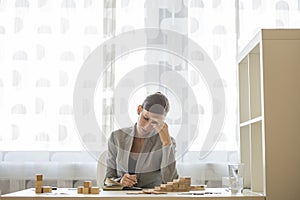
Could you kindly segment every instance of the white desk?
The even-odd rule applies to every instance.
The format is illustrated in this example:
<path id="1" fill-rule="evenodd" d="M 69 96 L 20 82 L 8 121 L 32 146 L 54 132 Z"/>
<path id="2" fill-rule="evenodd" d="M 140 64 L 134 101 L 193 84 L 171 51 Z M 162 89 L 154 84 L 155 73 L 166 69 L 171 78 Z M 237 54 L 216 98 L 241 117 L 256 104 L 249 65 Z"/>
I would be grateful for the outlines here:
<path id="1" fill-rule="evenodd" d="M 30 200 L 28 199 L 42 200 L 46 199 L 49 200 L 53 199 L 58 200 L 65 200 L 76 199 L 85 200 L 93 198 L 94 199 L 102 199 L 121 200 L 119 199 L 126 200 L 143 200 L 149 199 L 154 200 L 154 199 L 167 200 L 174 200 L 199 198 L 206 198 L 210 200 L 227 200 L 231 199 L 238 200 L 265 200 L 265 196 L 255 193 L 244 191 L 243 194 L 236 195 L 232 195 L 223 188 L 208 188 L 204 191 L 195 191 L 187 193 L 173 192 L 166 194 L 162 194 L 158 195 L 154 194 L 125 194 L 130 191 L 101 191 L 98 195 L 92 194 L 77 194 L 77 188 L 58 188 L 57 190 L 53 190 L 52 193 L 35 194 L 34 188 L 30 188 L 32 189 L 28 189 L 12 193 L 2 195 L 1 200 Z M 208 194 L 198 194 L 202 192 L 206 192 Z"/>

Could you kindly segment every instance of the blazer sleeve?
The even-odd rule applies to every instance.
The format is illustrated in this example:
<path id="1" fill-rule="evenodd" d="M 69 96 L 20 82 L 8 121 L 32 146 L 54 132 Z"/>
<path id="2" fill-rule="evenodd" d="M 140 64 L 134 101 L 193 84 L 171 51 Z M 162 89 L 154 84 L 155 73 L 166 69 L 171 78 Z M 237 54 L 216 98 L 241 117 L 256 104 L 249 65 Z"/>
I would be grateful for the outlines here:
<path id="1" fill-rule="evenodd" d="M 162 155 L 161 170 L 162 182 L 165 183 L 173 181 L 173 179 L 177 179 L 178 177 L 178 175 L 176 167 L 175 153 L 176 145 L 175 140 L 172 138 L 171 137 L 172 142 L 171 144 L 162 148 Z"/>
<path id="2" fill-rule="evenodd" d="M 107 165 L 105 179 L 107 178 L 111 178 L 115 180 L 116 181 L 120 181 L 121 179 L 121 177 L 118 177 L 117 172 L 117 163 L 116 165 L 117 151 L 116 144 L 114 138 L 114 134 L 112 133 L 108 141 L 108 150 L 107 159 L 106 161 Z"/>

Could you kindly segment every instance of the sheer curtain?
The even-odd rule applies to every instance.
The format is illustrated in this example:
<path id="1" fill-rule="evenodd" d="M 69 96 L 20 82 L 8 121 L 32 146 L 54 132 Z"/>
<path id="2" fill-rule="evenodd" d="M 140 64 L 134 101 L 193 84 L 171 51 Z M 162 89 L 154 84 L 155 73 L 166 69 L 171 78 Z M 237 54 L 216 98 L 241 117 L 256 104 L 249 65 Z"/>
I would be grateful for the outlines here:
<path id="1" fill-rule="evenodd" d="M 237 159 L 236 116 L 235 61 L 235 1 L 185 1 L 181 0 L 173 1 L 155 2 L 135 0 L 127 1 L 99 1 L 87 0 L 77 1 L 69 0 L 45 1 L 41 0 L 33 1 L 21 0 L 11 1 L 1 0 L 0 5 L 0 118 L 3 123 L 0 124 L 0 147 L 3 154 L 3 161 L 10 156 L 9 151 L 25 152 L 40 151 L 44 152 L 89 151 L 88 144 L 100 140 L 99 146 L 105 146 L 110 132 L 119 126 L 115 119 L 114 89 L 128 73 L 143 65 L 157 63 L 169 67 L 169 70 L 163 70 L 153 75 L 159 78 L 171 76 L 172 70 L 181 75 L 192 87 L 192 93 L 196 95 L 198 101 L 201 120 L 200 128 L 195 137 L 189 136 L 187 140 L 178 141 L 178 148 L 182 150 L 181 161 L 191 161 L 196 157 L 198 161 L 207 161 L 207 155 L 212 155 L 208 160 L 223 162 Z M 103 133 L 86 132 L 78 133 L 74 120 L 73 99 L 74 86 L 79 72 L 83 64 L 90 54 L 103 42 L 127 31 L 151 27 L 171 30 L 190 38 L 201 46 L 211 59 L 219 72 L 221 79 L 215 81 L 215 88 L 223 84 L 226 96 L 226 115 L 222 130 L 213 139 L 214 143 L 207 147 L 204 142 L 212 137 L 207 133 L 213 115 L 211 99 L 203 77 L 186 62 L 165 52 L 144 50 L 126 55 L 116 59 L 103 74 L 104 78 L 99 81 L 95 95 L 95 105 L 91 105 L 89 101 L 82 102 L 82 113 L 87 114 L 94 108 L 99 126 Z M 177 130 L 184 121 L 188 129 L 188 123 L 182 116 L 188 116 L 189 112 L 181 113 L 187 93 L 183 91 L 179 96 L 174 95 L 165 85 L 156 84 L 138 88 L 128 100 L 128 113 L 133 124 L 137 117 L 135 113 L 136 106 L 141 103 L 146 94 L 159 90 L 165 93 L 170 97 L 172 108 L 167 120 L 170 125 L 171 133 L 174 137 L 179 134 Z M 83 87 L 90 88 L 94 83 L 87 81 Z M 115 59 L 112 54 L 102 64 Z M 45 160 L 51 160 L 53 156 L 49 154 Z M 185 43 L 179 44 L 184 52 Z M 207 152 L 222 152 L 215 154 L 207 154 Z M 24 156 L 25 160 L 31 161 L 30 157 Z M 106 51 L 113 52 L 113 48 Z"/>
<path id="2" fill-rule="evenodd" d="M 236 55 L 248 42 L 260 28 L 299 28 L 300 17 L 299 11 L 300 5 L 298 0 L 225 0 L 174 0 L 170 1 L 148 0 L 105 0 L 101 1 L 91 0 L 57 0 L 53 1 L 41 0 L 32 1 L 26 0 L 0 0 L 0 152 L 0 158 L 4 161 L 18 162 L 16 160 L 36 162 L 67 159 L 69 154 L 58 155 L 54 152 L 88 152 L 87 144 L 100 141 L 99 146 L 105 147 L 109 133 L 121 126 L 115 119 L 118 112 L 114 96 L 115 89 L 133 72 L 151 64 L 165 67 L 151 75 L 161 80 L 168 79 L 173 73 L 178 74 L 192 87 L 191 94 L 183 91 L 178 96 L 162 83 L 142 85 L 134 85 L 135 76 L 125 84 L 137 87 L 130 93 L 125 108 L 121 111 L 128 113 L 131 124 L 137 120 L 136 107 L 147 94 L 158 90 L 164 92 L 170 99 L 172 107 L 167 119 L 172 136 L 176 137 L 179 133 L 178 129 L 184 122 L 188 129 L 189 122 L 184 119 L 189 116 L 189 112 L 183 113 L 185 107 L 190 106 L 183 102 L 192 94 L 196 96 L 198 104 L 199 123 L 196 137 L 188 136 L 178 142 L 178 148 L 183 150 L 179 162 L 220 162 L 239 161 L 238 150 L 236 67 Z M 210 59 L 221 77 L 213 81 L 215 90 L 224 90 L 224 109 L 221 103 L 212 99 L 203 75 L 187 62 L 175 55 L 169 53 L 146 48 L 138 51 L 130 52 L 117 58 L 112 53 L 115 49 L 110 47 L 106 49 L 109 56 L 104 59 L 102 65 L 110 64 L 97 83 L 87 81 L 83 86 L 88 90 L 96 84 L 94 106 L 88 101 L 82 102 L 81 112 L 85 114 L 94 110 L 101 133 L 87 131 L 79 134 L 74 120 L 73 99 L 74 86 L 79 72 L 83 64 L 94 50 L 105 41 L 118 36 L 125 32 L 144 28 L 158 28 L 174 31 L 192 40 L 199 45 Z M 224 121 L 218 133 L 211 135 L 208 130 L 214 116 L 221 112 L 225 113 Z M 72 154 L 71 162 L 81 160 L 83 156 Z M 184 43 L 176 42 L 184 50 L 189 47 Z M 144 73 L 140 76 L 147 82 L 149 74 Z M 153 42 L 168 42 L 165 37 Z M 194 54 L 194 58 L 201 59 L 202 54 Z M 95 158 L 88 159 L 81 162 L 94 162 Z M 149 44 L 154 41 L 146 41 L 145 48 Z M 17 152 L 29 152 L 26 156 Z M 33 159 L 31 155 L 40 154 Z"/>
<path id="3" fill-rule="evenodd" d="M 132 52 L 117 59 L 114 63 L 115 72 L 114 81 L 114 87 L 118 87 L 122 80 L 135 70 L 142 66 L 146 66 L 151 64 L 164 66 L 168 66 L 168 68 L 161 67 L 160 71 L 153 74 L 148 74 L 145 69 L 145 74 L 141 74 L 145 82 L 149 81 L 149 77 L 154 76 L 161 80 L 172 75 L 174 72 L 181 75 L 188 83 L 192 89 L 192 93 L 197 97 L 200 120 L 196 137 L 189 135 L 178 141 L 178 150 L 182 154 L 181 161 L 195 161 L 195 155 L 198 162 L 213 161 L 218 162 L 237 161 L 238 157 L 237 118 L 236 64 L 235 58 L 236 54 L 236 1 L 185 1 L 181 0 L 171 1 L 144 1 L 133 0 L 127 1 L 116 2 L 116 35 L 121 34 L 126 31 L 134 30 L 144 28 L 160 28 L 174 31 L 194 41 L 199 45 L 212 61 L 221 78 L 214 80 L 214 88 L 224 89 L 225 95 L 225 107 L 223 108 L 212 110 L 212 99 L 208 88 L 205 82 L 205 77 L 187 62 L 175 56 L 165 52 L 146 49 Z M 136 88 L 132 90 L 128 102 L 129 109 L 124 108 L 129 114 L 131 122 L 128 126 L 134 123 L 137 119 L 136 110 L 136 106 L 141 103 L 144 97 L 151 92 L 160 91 L 164 92 L 170 99 L 171 103 L 171 111 L 167 118 L 172 136 L 176 137 L 179 133 L 178 128 L 185 124 L 188 130 L 190 123 L 184 119 L 189 116 L 189 112 L 184 113 L 181 109 L 184 105 L 185 100 L 189 95 L 185 90 L 179 94 L 175 95 L 166 87 L 159 80 L 157 84 L 149 85 L 135 85 L 133 78 L 129 82 Z M 221 130 L 216 134 L 209 133 L 209 129 L 211 124 L 212 118 L 219 112 L 225 112 L 225 119 Z M 101 113 L 101 109 L 100 100 L 104 94 L 99 89 L 96 94 L 95 109 Z M 184 51 L 189 48 L 183 41 L 176 41 L 178 46 Z M 115 120 L 111 125 L 110 129 L 122 128 Z M 167 44 L 168 38 L 159 38 L 158 42 Z M 117 114 L 116 105 L 110 101 L 114 108 L 110 108 Z M 97 114 L 99 122 L 105 115 Z M 110 132 L 105 131 L 105 137 L 109 137 Z M 102 107 L 102 113 L 106 109 Z"/>
<path id="4" fill-rule="evenodd" d="M 52 1 L 38 0 L 34 1 L 24 0 L 0 0 L 0 136 L 0 186 L 2 194 L 34 186 L 34 173 L 44 173 L 46 180 L 45 184 L 54 185 L 61 187 L 76 187 L 76 180 L 87 179 L 94 180 L 96 172 L 96 162 L 85 149 L 83 142 L 91 140 L 94 136 L 88 133 L 81 138 L 77 132 L 73 116 L 73 91 L 77 75 L 83 63 L 92 51 L 105 39 L 104 28 L 105 18 L 103 14 L 103 1 L 83 0 L 79 1 L 69 0 L 58 0 Z M 90 107 L 86 104 L 81 111 L 88 112 Z M 47 179 L 57 180 L 48 183 Z M 90 87 L 91 83 L 87 82 L 86 87 Z"/>
<path id="5" fill-rule="evenodd" d="M 35 1 L 19 0 L 13 1 L 1 0 L 0 5 L 0 109 L 0 120 L 0 150 L 5 151 L 42 151 L 80 151 L 84 149 L 78 136 L 73 118 L 72 95 L 77 74 L 83 62 L 95 47 L 104 40 L 103 33 L 103 3 L 99 1 L 75 1 L 71 0 L 51 1 Z"/>

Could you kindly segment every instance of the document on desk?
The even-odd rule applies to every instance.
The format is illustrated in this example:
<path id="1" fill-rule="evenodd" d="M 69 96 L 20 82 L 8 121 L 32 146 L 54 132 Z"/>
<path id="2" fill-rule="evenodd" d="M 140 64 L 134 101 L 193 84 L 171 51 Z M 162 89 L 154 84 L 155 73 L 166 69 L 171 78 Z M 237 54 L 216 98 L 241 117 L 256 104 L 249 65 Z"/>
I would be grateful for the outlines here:
<path id="1" fill-rule="evenodd" d="M 131 187 L 125 187 L 123 186 L 118 182 L 110 178 L 106 178 L 105 183 L 105 187 L 104 185 L 103 190 L 113 190 L 117 191 L 120 190 L 118 191 L 123 190 L 142 190 L 142 188 L 133 186 Z"/>

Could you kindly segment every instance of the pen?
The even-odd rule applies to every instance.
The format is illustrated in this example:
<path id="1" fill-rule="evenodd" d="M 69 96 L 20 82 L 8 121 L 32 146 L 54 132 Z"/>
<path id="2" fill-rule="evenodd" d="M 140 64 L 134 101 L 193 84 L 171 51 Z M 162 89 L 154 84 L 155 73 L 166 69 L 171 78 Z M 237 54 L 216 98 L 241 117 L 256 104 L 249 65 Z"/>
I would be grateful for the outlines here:
<path id="1" fill-rule="evenodd" d="M 129 171 L 125 169 L 122 165 L 118 165 L 118 170 L 119 168 L 121 172 L 122 170 L 125 174 L 129 174 L 131 176 L 135 176 L 136 177 L 134 181 L 134 179 L 131 179 L 131 177 L 127 177 L 128 179 L 135 182 L 136 185 L 137 183 L 137 178 L 136 174 L 132 174 L 128 172 Z"/>

